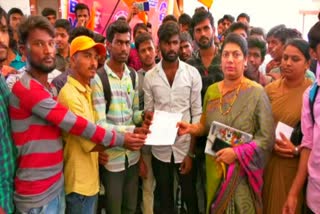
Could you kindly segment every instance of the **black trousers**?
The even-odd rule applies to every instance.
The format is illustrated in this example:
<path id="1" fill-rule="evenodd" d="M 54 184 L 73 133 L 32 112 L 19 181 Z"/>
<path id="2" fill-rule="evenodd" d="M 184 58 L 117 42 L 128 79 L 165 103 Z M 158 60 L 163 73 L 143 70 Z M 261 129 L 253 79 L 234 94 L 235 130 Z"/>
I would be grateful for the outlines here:
<path id="1" fill-rule="evenodd" d="M 192 169 L 188 174 L 184 175 L 180 174 L 180 164 L 174 164 L 173 154 L 170 163 L 163 162 L 159 160 L 153 156 L 152 159 L 152 166 L 157 187 L 160 201 L 161 213 L 166 214 L 175 214 L 174 207 L 174 201 L 175 203 L 174 196 L 174 170 L 176 170 L 178 175 L 181 187 L 181 199 L 185 202 L 187 206 L 187 210 L 188 214 L 198 214 L 198 207 L 197 196 L 195 186 L 195 182 L 194 173 L 192 173 Z"/>

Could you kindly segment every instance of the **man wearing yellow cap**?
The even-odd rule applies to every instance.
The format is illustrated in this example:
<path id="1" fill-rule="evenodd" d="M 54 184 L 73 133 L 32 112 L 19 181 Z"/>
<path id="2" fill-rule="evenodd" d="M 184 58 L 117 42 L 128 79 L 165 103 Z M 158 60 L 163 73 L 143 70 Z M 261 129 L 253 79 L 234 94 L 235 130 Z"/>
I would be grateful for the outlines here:
<path id="1" fill-rule="evenodd" d="M 84 138 L 70 134 L 64 133 L 63 138 L 65 143 L 64 148 L 64 162 L 66 205 L 66 212 L 70 214 L 95 213 L 95 205 L 97 201 L 97 194 L 99 190 L 99 180 L 98 155 L 99 147 L 88 140 Z M 107 52 L 103 44 L 96 43 L 90 38 L 86 36 L 79 36 L 72 41 L 70 49 L 70 53 L 71 75 L 68 77 L 67 82 L 60 92 L 58 97 L 58 101 L 67 107 L 74 113 L 83 117 L 94 123 L 94 114 L 92 106 L 91 93 L 91 89 L 89 85 L 90 80 L 94 77 L 98 64 L 97 60 L 99 55 L 103 55 Z M 100 147 L 100 151 L 104 149 Z"/>
<path id="2" fill-rule="evenodd" d="M 64 183 L 63 166 L 63 144 L 61 136 L 61 130 L 77 135 L 80 135 L 88 139 L 97 144 L 109 147 L 121 145 L 132 150 L 139 150 L 144 142 L 145 136 L 141 134 L 123 133 L 125 134 L 118 133 L 111 129 L 105 129 L 95 124 L 81 116 L 77 116 L 67 108 L 56 101 L 57 95 L 55 88 L 48 83 L 48 74 L 55 68 L 55 46 L 54 37 L 55 33 L 53 27 L 46 18 L 39 16 L 30 16 L 20 25 L 19 30 L 21 42 L 21 50 L 23 54 L 28 56 L 27 70 L 23 75 L 19 81 L 14 84 L 9 101 L 9 110 L 11 122 L 11 130 L 13 142 L 15 146 L 17 155 L 15 178 L 14 179 L 14 200 L 17 213 L 50 213 L 65 214 L 65 195 L 63 187 Z M 76 49 L 72 48 L 72 55 L 83 49 L 80 48 Z M 74 47 L 83 47 L 81 44 Z M 88 39 L 84 44 L 89 44 Z M 86 50 L 90 47 L 86 45 Z"/>

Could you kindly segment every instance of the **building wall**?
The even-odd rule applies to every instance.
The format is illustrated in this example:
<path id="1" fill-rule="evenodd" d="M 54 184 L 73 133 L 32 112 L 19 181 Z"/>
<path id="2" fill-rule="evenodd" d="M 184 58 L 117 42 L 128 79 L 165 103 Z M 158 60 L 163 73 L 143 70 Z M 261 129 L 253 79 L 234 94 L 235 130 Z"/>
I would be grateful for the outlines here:
<path id="1" fill-rule="evenodd" d="M 24 13 L 24 14 L 28 15 L 32 14 L 33 15 L 41 15 L 41 11 L 46 7 L 50 7 L 56 10 L 58 14 L 58 17 L 61 17 L 61 10 L 59 10 L 60 4 L 60 0 L 0 0 L 0 6 L 4 8 L 7 11 L 14 7 L 20 8 Z"/>
<path id="2" fill-rule="evenodd" d="M 29 0 L 0 0 L 0 6 L 3 8 L 8 12 L 11 8 L 16 7 L 22 10 L 24 14 L 29 15 L 30 15 L 30 5 Z"/>

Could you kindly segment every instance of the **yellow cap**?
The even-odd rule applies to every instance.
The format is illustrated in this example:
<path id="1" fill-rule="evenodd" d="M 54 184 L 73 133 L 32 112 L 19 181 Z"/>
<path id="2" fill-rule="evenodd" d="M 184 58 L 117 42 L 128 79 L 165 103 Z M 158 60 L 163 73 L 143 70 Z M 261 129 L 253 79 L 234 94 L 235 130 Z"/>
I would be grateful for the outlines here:
<path id="1" fill-rule="evenodd" d="M 106 50 L 105 46 L 101 43 L 97 43 L 91 38 L 87 36 L 79 36 L 72 40 L 70 47 L 70 56 L 73 56 L 76 52 L 81 51 L 87 50 L 94 47 L 95 48 L 97 49 L 99 55 L 106 55 Z"/>

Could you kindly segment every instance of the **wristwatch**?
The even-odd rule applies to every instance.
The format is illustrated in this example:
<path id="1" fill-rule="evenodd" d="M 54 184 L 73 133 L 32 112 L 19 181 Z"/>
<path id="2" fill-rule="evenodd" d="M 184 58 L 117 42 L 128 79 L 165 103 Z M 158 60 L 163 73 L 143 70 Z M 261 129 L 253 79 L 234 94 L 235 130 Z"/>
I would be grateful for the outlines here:
<path id="1" fill-rule="evenodd" d="M 193 153 L 189 151 L 187 154 L 190 158 L 195 159 L 196 155 Z"/>
<path id="2" fill-rule="evenodd" d="M 294 156 L 296 157 L 300 155 L 300 150 L 299 146 L 296 146 L 293 151 Z"/>

